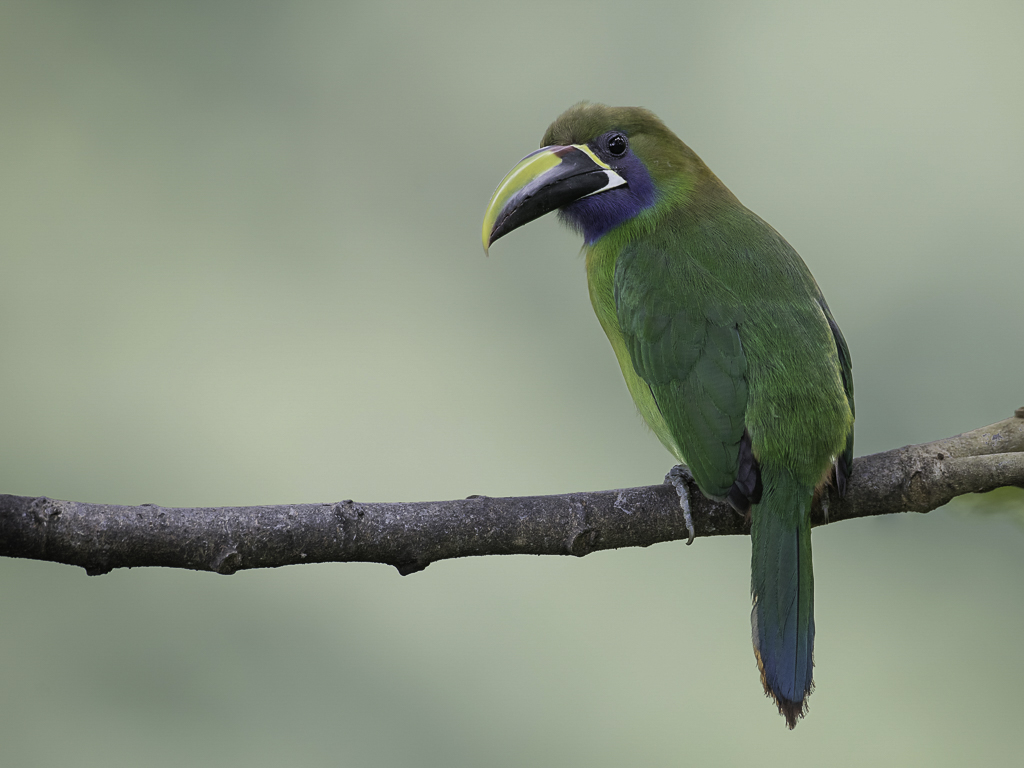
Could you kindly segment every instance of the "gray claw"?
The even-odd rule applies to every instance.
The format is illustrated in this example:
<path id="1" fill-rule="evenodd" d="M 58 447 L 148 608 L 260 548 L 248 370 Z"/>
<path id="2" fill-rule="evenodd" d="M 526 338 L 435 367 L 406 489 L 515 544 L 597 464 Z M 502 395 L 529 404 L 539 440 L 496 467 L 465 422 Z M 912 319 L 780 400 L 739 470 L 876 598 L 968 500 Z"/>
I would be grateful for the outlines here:
<path id="1" fill-rule="evenodd" d="M 686 482 L 686 477 L 690 474 L 682 466 L 678 465 L 672 468 L 666 477 L 666 481 L 673 485 L 680 499 L 680 505 L 683 511 L 684 519 L 689 536 L 687 541 L 687 545 L 691 545 L 695 538 L 695 529 L 693 523 L 691 514 L 689 494 Z"/>

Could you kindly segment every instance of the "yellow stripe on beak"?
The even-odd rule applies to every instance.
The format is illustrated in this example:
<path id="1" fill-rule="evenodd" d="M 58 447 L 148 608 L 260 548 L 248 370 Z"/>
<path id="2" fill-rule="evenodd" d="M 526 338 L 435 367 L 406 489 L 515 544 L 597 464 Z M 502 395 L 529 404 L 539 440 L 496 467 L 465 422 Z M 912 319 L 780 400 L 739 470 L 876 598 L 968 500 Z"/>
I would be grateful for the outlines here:
<path id="1" fill-rule="evenodd" d="M 486 253 L 493 240 L 534 218 L 583 197 L 617 187 L 626 185 L 626 181 L 586 145 L 546 146 L 528 155 L 509 172 L 495 190 L 486 209 L 482 227 L 482 242 Z"/>

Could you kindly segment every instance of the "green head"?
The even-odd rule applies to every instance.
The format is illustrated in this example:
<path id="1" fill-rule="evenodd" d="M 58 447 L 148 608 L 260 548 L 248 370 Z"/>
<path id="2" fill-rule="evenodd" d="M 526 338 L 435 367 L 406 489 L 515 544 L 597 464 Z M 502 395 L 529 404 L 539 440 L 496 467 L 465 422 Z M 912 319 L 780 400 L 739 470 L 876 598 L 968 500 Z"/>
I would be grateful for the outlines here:
<path id="1" fill-rule="evenodd" d="M 655 217 L 661 212 L 686 200 L 697 184 L 706 179 L 719 184 L 700 159 L 650 111 L 635 107 L 611 107 L 583 102 L 568 109 L 546 130 L 541 149 L 527 156 L 505 178 L 492 197 L 485 215 L 482 235 L 485 249 L 499 237 L 556 208 L 562 220 L 583 235 L 588 245 L 625 223 Z"/>

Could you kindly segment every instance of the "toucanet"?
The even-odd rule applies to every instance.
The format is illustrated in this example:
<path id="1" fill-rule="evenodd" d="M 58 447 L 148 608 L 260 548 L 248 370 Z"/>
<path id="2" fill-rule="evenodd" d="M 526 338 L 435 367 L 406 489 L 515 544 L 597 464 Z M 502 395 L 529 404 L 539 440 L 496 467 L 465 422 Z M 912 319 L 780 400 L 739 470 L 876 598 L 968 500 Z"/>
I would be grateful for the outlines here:
<path id="1" fill-rule="evenodd" d="M 810 511 L 816 495 L 830 482 L 844 495 L 852 469 L 854 406 L 850 351 L 811 273 L 797 253 L 771 226 L 742 205 L 696 154 L 648 110 L 581 103 L 569 108 L 545 131 L 541 148 L 525 157 L 498 186 L 485 212 L 482 235 L 485 249 L 502 236 L 550 211 L 583 236 L 590 298 L 640 414 L 671 454 L 688 468 L 701 493 L 751 516 L 752 640 L 764 690 L 774 701 L 791 729 L 804 714 L 811 689 L 814 633 Z M 693 530 L 682 470 L 670 474 L 680 494 L 692 542 Z"/>

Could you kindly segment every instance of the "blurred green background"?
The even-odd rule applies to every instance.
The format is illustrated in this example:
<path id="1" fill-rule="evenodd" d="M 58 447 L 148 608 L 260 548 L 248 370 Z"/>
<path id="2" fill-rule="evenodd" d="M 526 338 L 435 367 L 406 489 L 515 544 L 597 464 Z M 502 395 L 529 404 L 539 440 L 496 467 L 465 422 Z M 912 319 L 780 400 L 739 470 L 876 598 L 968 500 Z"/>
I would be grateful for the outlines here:
<path id="1" fill-rule="evenodd" d="M 671 458 L 640 423 L 588 301 L 578 240 L 549 216 L 503 240 L 484 259 L 478 228 L 489 193 L 565 107 L 583 98 L 656 111 L 745 202 L 787 237 L 810 265 L 853 349 L 858 397 L 858 454 L 939 438 L 1006 418 L 1024 401 L 1021 351 L 1024 167 L 1024 4 L 1005 2 L 447 4 L 341 3 L 33 2 L 0 4 L 0 492 L 99 502 L 193 505 L 430 499 L 593 490 L 660 482 Z M 838 524 L 814 533 L 817 605 L 816 684 L 808 718 L 791 734 L 762 693 L 749 641 L 749 541 L 735 537 L 570 558 L 493 557 L 440 563 L 405 579 L 385 565 L 319 565 L 224 576 L 150 569 L 89 578 L 80 569 L 26 561 L 0 561 L 0 761 L 5 766 L 335 766 L 918 765 L 1012 764 L 1021 756 L 1024 670 L 1024 528 L 1007 515 L 975 516 L 961 508 Z"/>

